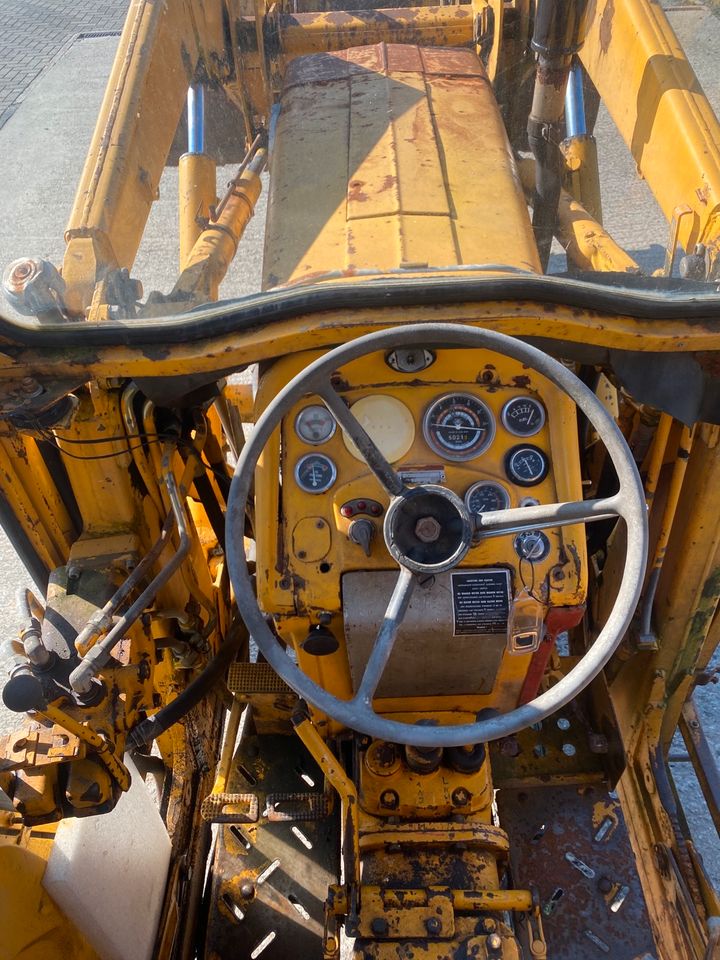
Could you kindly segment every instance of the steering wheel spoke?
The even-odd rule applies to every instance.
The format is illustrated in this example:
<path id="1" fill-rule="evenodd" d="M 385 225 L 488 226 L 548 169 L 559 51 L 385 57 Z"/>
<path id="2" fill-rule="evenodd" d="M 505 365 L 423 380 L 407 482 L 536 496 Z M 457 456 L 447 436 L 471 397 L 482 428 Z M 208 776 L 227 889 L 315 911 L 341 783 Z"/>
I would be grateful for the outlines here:
<path id="1" fill-rule="evenodd" d="M 476 534 L 482 537 L 492 537 L 518 533 L 525 531 L 598 521 L 623 515 L 623 508 L 621 494 L 606 498 L 546 504 L 480 513 L 473 516 Z"/>
<path id="2" fill-rule="evenodd" d="M 339 394 L 331 386 L 327 385 L 320 388 L 319 395 L 349 438 L 354 442 L 364 459 L 383 487 L 392 496 L 398 496 L 405 488 L 403 481 L 387 460 Z"/>
<path id="3" fill-rule="evenodd" d="M 393 650 L 398 631 L 407 611 L 416 582 L 415 575 L 407 568 L 401 567 L 400 574 L 397 580 L 386 610 L 385 615 L 369 658 L 354 700 L 364 707 L 370 707 L 373 698 Z"/>

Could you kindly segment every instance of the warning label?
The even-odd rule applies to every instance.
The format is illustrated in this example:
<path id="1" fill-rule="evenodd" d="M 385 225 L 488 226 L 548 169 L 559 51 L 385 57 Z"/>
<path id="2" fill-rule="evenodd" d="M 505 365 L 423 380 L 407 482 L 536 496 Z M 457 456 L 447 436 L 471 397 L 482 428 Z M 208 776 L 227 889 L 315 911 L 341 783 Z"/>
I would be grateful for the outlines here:
<path id="1" fill-rule="evenodd" d="M 455 572 L 451 574 L 453 609 L 453 635 L 493 635 L 507 633 L 510 604 L 510 571 L 499 569 L 472 572 Z"/>

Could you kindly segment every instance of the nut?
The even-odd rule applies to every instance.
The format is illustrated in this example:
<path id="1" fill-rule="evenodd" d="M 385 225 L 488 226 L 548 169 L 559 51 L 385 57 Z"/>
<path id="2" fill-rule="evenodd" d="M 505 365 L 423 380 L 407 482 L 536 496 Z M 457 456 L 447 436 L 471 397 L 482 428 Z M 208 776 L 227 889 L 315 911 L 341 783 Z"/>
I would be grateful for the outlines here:
<path id="1" fill-rule="evenodd" d="M 433 935 L 439 935 L 442 930 L 442 924 L 440 918 L 435 917 L 426 918 L 425 925 L 428 934 Z"/>
<path id="2" fill-rule="evenodd" d="M 441 527 L 438 521 L 434 517 L 429 516 L 420 518 L 416 523 L 415 528 L 415 534 L 419 540 L 425 543 L 432 543 L 438 540 L 441 532 Z"/>
<path id="3" fill-rule="evenodd" d="M 399 804 L 399 795 L 393 790 L 385 790 L 380 797 L 380 805 L 385 808 L 390 809 L 396 809 Z"/>

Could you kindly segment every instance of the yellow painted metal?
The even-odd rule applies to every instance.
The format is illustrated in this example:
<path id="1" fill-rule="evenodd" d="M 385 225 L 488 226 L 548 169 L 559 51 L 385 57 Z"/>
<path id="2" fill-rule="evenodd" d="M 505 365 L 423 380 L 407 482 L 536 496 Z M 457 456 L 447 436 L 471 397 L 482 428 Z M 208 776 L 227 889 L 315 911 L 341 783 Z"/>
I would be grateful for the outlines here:
<path id="1" fill-rule="evenodd" d="M 431 885 L 421 890 L 403 889 L 401 893 L 408 903 L 421 904 L 434 894 L 441 895 L 448 895 L 455 910 L 461 912 L 478 912 L 484 910 L 495 912 L 507 911 L 530 912 L 533 908 L 532 894 L 528 891 L 519 889 L 475 890 L 460 890 Z M 397 899 L 400 892 L 366 885 L 363 889 L 363 903 L 366 897 L 385 898 L 383 902 L 387 903 L 389 899 Z"/>
<path id="2" fill-rule="evenodd" d="M 106 767 L 123 791 L 128 790 L 130 785 L 130 774 L 123 762 L 116 756 L 111 743 L 89 727 L 79 722 L 57 707 L 52 705 L 48 705 L 38 712 L 52 722 L 64 728 L 70 733 L 85 742 L 99 758 Z"/>
<path id="3" fill-rule="evenodd" d="M 652 562 L 648 572 L 648 577 L 650 581 L 658 575 L 664 564 L 668 543 L 674 524 L 675 517 L 683 486 L 689 458 L 693 443 L 693 430 L 687 427 L 683 427 L 680 436 L 677 453 L 673 469 L 659 533 Z"/>
<path id="4" fill-rule="evenodd" d="M 178 165 L 180 268 L 183 269 L 196 241 L 210 218 L 211 207 L 216 203 L 216 165 L 214 159 L 206 154 L 185 154 L 179 158 Z"/>
<path id="5" fill-rule="evenodd" d="M 651 509 L 658 484 L 660 472 L 665 458 L 671 428 L 674 422 L 672 416 L 662 412 L 657 426 L 653 440 L 645 484 L 646 500 L 649 509 Z"/>
<path id="6" fill-rule="evenodd" d="M 313 13 L 279 14 L 276 27 L 282 56 L 288 61 L 298 56 L 329 51 L 341 51 L 351 48 L 383 43 L 415 44 L 419 47 L 461 47 L 470 45 L 473 38 L 473 8 L 469 5 L 452 5 L 448 6 L 421 6 L 406 8 L 346 12 L 329 10 Z"/>
<path id="7" fill-rule="evenodd" d="M 67 308 L 80 316 L 91 304 L 96 281 L 102 279 L 107 269 L 132 266 L 184 104 L 187 88 L 192 81 L 199 53 L 191 3 L 185 0 L 169 7 L 146 0 L 132 0 L 65 235 L 68 244 L 63 263 Z M 202 5 L 208 12 L 219 5 L 218 0 Z"/>
<path id="8" fill-rule="evenodd" d="M 318 279 L 395 271 L 479 266 L 499 262 L 508 267 L 539 273 L 540 267 L 527 209 L 495 98 L 480 61 L 468 50 L 424 50 L 419 47 L 382 44 L 290 63 L 285 79 L 282 110 L 277 124 L 269 198 L 263 282 L 266 288 Z M 315 172 L 311 179 L 297 178 L 297 167 Z"/>
<path id="9" fill-rule="evenodd" d="M 211 220 L 198 236 L 184 263 L 182 271 L 168 299 L 171 303 L 175 301 L 182 303 L 184 307 L 217 299 L 219 287 L 236 253 L 239 241 L 253 214 L 262 186 L 259 174 L 249 167 L 234 181 L 232 189 L 217 220 Z M 258 151 L 257 158 L 264 161 L 265 151 Z M 155 309 L 159 312 L 161 308 L 159 304 Z"/>
<path id="10" fill-rule="evenodd" d="M 640 269 L 635 260 L 620 247 L 604 229 L 601 224 L 579 201 L 577 197 L 565 190 L 561 190 L 558 208 L 557 237 L 573 264 L 581 270 L 588 270 L 639 273 Z M 532 198 L 535 187 L 535 165 L 532 159 L 524 158 L 518 164 L 524 188 L 528 196 Z"/>
<path id="11" fill-rule="evenodd" d="M 561 143 L 561 149 L 565 160 L 567 187 L 570 194 L 588 213 L 590 218 L 602 224 L 602 206 L 599 177 L 597 143 L 594 136 L 586 134 L 569 138 Z"/>
<path id="12" fill-rule="evenodd" d="M 46 865 L 45 857 L 32 848 L 9 842 L 0 836 L 0 922 L 3 932 L 2 957 L 6 960 L 99 960 L 99 956 L 90 946 L 75 926 L 60 910 L 41 885 Z"/>
<path id="13" fill-rule="evenodd" d="M 688 204 L 694 215 L 684 219 L 680 231 L 680 245 L 690 252 L 698 241 L 712 246 L 717 240 L 720 229 L 720 126 L 694 73 L 661 5 L 643 0 L 626 0 L 622 4 L 610 0 L 600 0 L 592 9 L 587 36 L 580 57 L 609 112 L 669 222 L 677 205 Z"/>

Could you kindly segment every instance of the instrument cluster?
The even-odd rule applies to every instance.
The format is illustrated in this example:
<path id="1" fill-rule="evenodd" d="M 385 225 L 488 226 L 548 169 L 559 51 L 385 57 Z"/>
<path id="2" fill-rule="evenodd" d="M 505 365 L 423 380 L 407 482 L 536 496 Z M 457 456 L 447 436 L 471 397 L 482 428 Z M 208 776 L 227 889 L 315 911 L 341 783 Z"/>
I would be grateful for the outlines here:
<path id="1" fill-rule="evenodd" d="M 449 463 L 466 463 L 481 457 L 491 446 L 499 429 L 517 439 L 504 454 L 503 468 L 507 481 L 517 487 L 530 488 L 542 482 L 549 472 L 549 456 L 532 440 L 546 424 L 546 411 L 540 400 L 530 395 L 513 395 L 502 405 L 498 420 L 485 400 L 469 392 L 455 391 L 438 394 L 423 410 L 420 427 L 428 452 Z M 398 463 L 415 442 L 416 422 L 409 408 L 396 397 L 375 393 L 356 401 L 350 409 L 391 463 Z M 338 480 L 337 465 L 328 454 L 317 449 L 299 456 L 294 466 L 294 481 L 301 490 L 310 494 L 327 493 Z M 331 412 L 323 404 L 309 403 L 297 413 L 294 423 L 295 434 L 302 443 L 318 448 L 330 441 L 337 433 L 337 424 Z M 464 494 L 466 505 L 474 513 L 506 509 L 512 503 L 507 488 L 498 480 L 479 480 L 468 487 Z M 353 442 L 343 433 L 344 446 L 357 459 L 362 459 Z M 526 497 L 520 503 L 537 503 L 532 497 Z"/>

